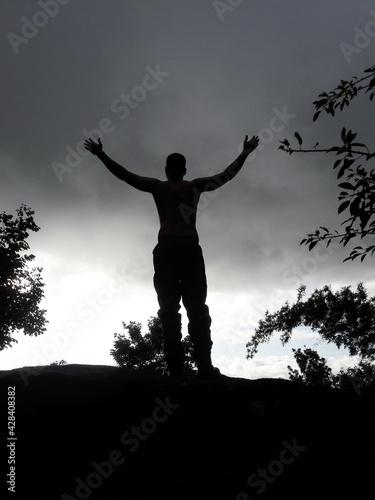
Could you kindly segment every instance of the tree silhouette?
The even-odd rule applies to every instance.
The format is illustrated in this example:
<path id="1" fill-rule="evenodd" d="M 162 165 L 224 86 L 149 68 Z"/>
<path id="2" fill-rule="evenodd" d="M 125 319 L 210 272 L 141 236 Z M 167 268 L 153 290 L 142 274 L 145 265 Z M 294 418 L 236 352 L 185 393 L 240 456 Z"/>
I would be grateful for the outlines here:
<path id="1" fill-rule="evenodd" d="M 276 312 L 272 314 L 266 311 L 265 318 L 259 321 L 259 325 L 251 339 L 246 345 L 247 351 L 247 359 L 253 358 L 258 351 L 259 345 L 269 341 L 274 332 L 281 332 L 280 338 L 283 346 L 288 343 L 294 330 L 301 326 L 310 327 L 313 331 L 317 331 L 324 341 L 335 344 L 338 348 L 343 347 L 348 348 L 350 356 L 360 356 L 361 360 L 359 365 L 345 371 L 341 371 L 339 376 L 335 377 L 326 365 L 326 360 L 322 358 L 312 349 L 299 350 L 293 350 L 298 365 L 301 373 L 289 367 L 290 377 L 294 380 L 310 385 L 321 385 L 342 386 L 346 384 L 345 377 L 366 375 L 366 371 L 374 369 L 375 353 L 375 297 L 369 297 L 364 287 L 360 282 L 356 291 L 352 291 L 350 286 L 344 287 L 334 293 L 329 286 L 325 286 L 320 289 L 316 289 L 307 300 L 303 300 L 306 287 L 301 285 L 298 290 L 297 301 L 291 305 L 287 302 Z"/>
<path id="2" fill-rule="evenodd" d="M 167 367 L 164 359 L 163 346 L 163 332 L 161 323 L 159 317 L 151 317 L 148 321 L 148 333 L 142 335 L 141 331 L 142 327 L 141 323 L 133 322 L 126 324 L 124 321 L 122 324 L 127 333 L 123 334 L 114 333 L 114 347 L 110 352 L 117 365 L 121 367 L 131 368 L 137 370 L 146 370 L 151 369 L 161 374 Z M 182 339 L 185 354 L 185 369 L 193 369 L 195 365 L 192 356 L 193 348 L 189 334 Z"/>
<path id="3" fill-rule="evenodd" d="M 325 357 L 320 357 L 316 351 L 305 346 L 305 350 L 297 349 L 292 349 L 298 368 L 294 369 L 288 364 L 289 376 L 290 380 L 309 386 L 320 387 L 346 389 L 350 389 L 354 388 L 359 395 L 362 387 L 368 385 L 375 380 L 375 365 L 363 360 L 359 361 L 358 365 L 345 369 L 341 368 L 338 374 L 333 374 L 332 369 L 328 366 Z"/>
<path id="4" fill-rule="evenodd" d="M 22 204 L 15 217 L 4 212 L 0 214 L 0 351 L 18 341 L 11 336 L 15 331 L 23 330 L 24 334 L 37 336 L 44 333 L 46 321 L 45 316 L 46 311 L 39 308 L 39 304 L 44 295 L 43 290 L 44 284 L 41 277 L 41 268 L 37 267 L 30 269 L 28 264 L 33 261 L 36 256 L 23 253 L 30 249 L 27 240 L 30 231 L 36 232 L 40 229 L 35 223 L 33 217 L 34 211 Z"/>
<path id="5" fill-rule="evenodd" d="M 306 347 L 303 351 L 300 348 L 292 350 L 300 372 L 288 365 L 289 376 L 290 380 L 311 386 L 331 387 L 335 385 L 333 380 L 332 369 L 328 366 L 325 358 L 319 356 L 315 350 Z"/>
<path id="6" fill-rule="evenodd" d="M 49 367 L 50 366 L 62 366 L 67 365 L 67 361 L 63 360 L 59 360 L 61 361 L 57 361 L 50 363 Z"/>
<path id="7" fill-rule="evenodd" d="M 319 241 L 325 241 L 328 247 L 332 240 L 338 238 L 340 243 L 345 246 L 353 239 L 365 239 L 371 241 L 371 237 L 375 235 L 375 169 L 370 167 L 370 162 L 374 162 L 375 154 L 365 144 L 355 141 L 357 134 L 344 127 L 341 132 L 341 140 L 342 144 L 322 149 L 318 148 L 319 142 L 313 148 L 302 149 L 302 137 L 297 131 L 294 136 L 298 144 L 297 148 L 292 147 L 287 139 L 281 141 L 280 149 L 290 154 L 295 153 L 331 153 L 338 157 L 333 164 L 334 170 L 339 167 L 337 177 L 338 179 L 345 178 L 345 182 L 341 182 L 338 186 L 341 190 L 339 197 L 341 203 L 338 208 L 338 214 L 346 212 L 349 216 L 342 223 L 343 229 L 331 231 L 323 226 L 308 235 L 300 243 L 307 245 L 311 251 Z M 340 84 L 331 92 L 324 92 L 319 95 L 319 99 L 313 102 L 316 110 L 312 121 L 317 120 L 322 110 L 333 117 L 337 110 L 342 111 L 345 106 L 349 106 L 354 98 L 361 93 L 368 94 L 371 102 L 373 100 L 375 87 L 375 65 L 365 70 L 361 78 L 354 77 L 349 81 L 341 80 Z M 375 251 L 375 245 L 371 243 L 368 247 L 356 246 L 344 260 L 353 260 L 361 255 L 361 261 L 368 255 L 373 255 Z M 358 163 L 365 161 L 365 165 Z"/>

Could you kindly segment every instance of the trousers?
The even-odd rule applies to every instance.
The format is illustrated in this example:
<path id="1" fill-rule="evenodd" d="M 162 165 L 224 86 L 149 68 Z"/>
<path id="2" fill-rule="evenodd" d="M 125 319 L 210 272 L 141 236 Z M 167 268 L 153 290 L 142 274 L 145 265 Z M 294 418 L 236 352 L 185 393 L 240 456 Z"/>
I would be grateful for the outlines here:
<path id="1" fill-rule="evenodd" d="M 180 304 L 181 298 L 188 317 L 188 330 L 193 346 L 193 356 L 198 365 L 211 365 L 211 351 L 212 345 L 210 325 L 211 327 L 211 319 L 206 301 L 207 293 L 207 284 L 204 260 L 201 247 L 194 238 L 182 236 L 162 236 L 153 251 L 154 275 L 154 285 L 157 295 L 159 306 L 158 315 L 162 323 L 164 340 L 164 352 L 167 364 L 170 369 L 181 369 L 184 362 L 184 353 L 182 343 Z"/>

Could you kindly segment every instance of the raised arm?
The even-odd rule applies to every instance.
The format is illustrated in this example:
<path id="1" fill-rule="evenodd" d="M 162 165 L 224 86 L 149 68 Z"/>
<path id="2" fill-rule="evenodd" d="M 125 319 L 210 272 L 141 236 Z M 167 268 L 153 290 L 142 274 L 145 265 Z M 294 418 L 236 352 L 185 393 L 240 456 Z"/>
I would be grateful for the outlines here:
<path id="1" fill-rule="evenodd" d="M 240 154 L 223 172 L 207 177 L 198 178 L 192 181 L 200 192 L 216 190 L 235 177 L 242 167 L 249 154 L 256 149 L 259 143 L 259 137 L 253 136 L 249 141 L 247 134 L 243 144 L 243 150 Z"/>
<path id="2" fill-rule="evenodd" d="M 140 176 L 131 172 L 113 160 L 104 153 L 100 137 L 97 144 L 91 139 L 85 140 L 85 148 L 98 157 L 104 164 L 111 173 L 124 182 L 139 190 L 152 193 L 156 189 L 160 182 L 159 179 Z"/>

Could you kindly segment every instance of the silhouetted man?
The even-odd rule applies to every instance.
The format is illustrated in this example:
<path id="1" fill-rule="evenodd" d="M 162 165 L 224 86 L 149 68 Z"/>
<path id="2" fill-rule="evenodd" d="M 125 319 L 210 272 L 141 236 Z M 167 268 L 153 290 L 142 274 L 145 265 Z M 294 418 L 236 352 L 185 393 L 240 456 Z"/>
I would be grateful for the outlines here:
<path id="1" fill-rule="evenodd" d="M 100 138 L 97 144 L 91 139 L 85 141 L 85 147 L 100 159 L 112 174 L 139 190 L 151 193 L 155 201 L 160 221 L 160 229 L 158 235 L 158 243 L 153 251 L 154 267 L 154 285 L 158 296 L 159 308 L 158 315 L 163 326 L 164 350 L 169 375 L 181 376 L 184 360 L 184 353 L 181 341 L 181 317 L 179 313 L 181 297 L 189 320 L 188 329 L 193 345 L 193 354 L 198 366 L 198 377 L 212 379 L 220 377 L 220 371 L 212 366 L 211 355 L 212 342 L 210 328 L 211 320 L 206 302 L 207 286 L 204 261 L 196 227 L 196 219 L 197 207 L 201 193 L 218 189 L 235 176 L 241 169 L 247 157 L 258 145 L 259 139 L 254 136 L 250 141 L 246 135 L 243 145 L 243 151 L 223 172 L 209 177 L 198 178 L 191 181 L 183 180 L 186 170 L 186 161 L 184 156 L 178 153 L 173 153 L 167 157 L 165 171 L 167 180 L 163 181 L 153 178 L 140 176 L 129 171 L 104 154 Z"/>

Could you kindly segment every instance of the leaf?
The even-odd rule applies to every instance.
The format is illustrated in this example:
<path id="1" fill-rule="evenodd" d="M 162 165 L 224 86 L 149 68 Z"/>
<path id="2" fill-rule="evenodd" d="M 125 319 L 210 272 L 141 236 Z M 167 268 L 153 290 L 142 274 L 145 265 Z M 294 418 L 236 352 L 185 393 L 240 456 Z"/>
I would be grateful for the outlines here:
<path id="1" fill-rule="evenodd" d="M 319 116 L 320 115 L 320 111 L 318 111 L 314 114 L 313 118 L 313 122 L 315 122 Z M 370 98 L 371 100 L 371 97 Z"/>
<path id="2" fill-rule="evenodd" d="M 355 161 L 356 160 L 352 159 L 345 158 L 344 161 L 345 167 L 348 168 L 352 165 Z"/>
<path id="3" fill-rule="evenodd" d="M 336 160 L 334 164 L 333 169 L 337 168 L 337 167 L 341 162 L 342 160 L 340 159 L 338 160 Z"/>
<path id="4" fill-rule="evenodd" d="M 366 226 L 368 222 L 371 217 L 371 214 L 367 212 L 363 211 L 361 211 L 359 215 L 361 223 L 361 229 L 363 230 Z"/>
<path id="5" fill-rule="evenodd" d="M 353 185 L 352 184 L 348 182 L 345 182 L 340 184 L 337 186 L 344 189 L 354 190 L 355 189 Z"/>
<path id="6" fill-rule="evenodd" d="M 325 99 L 322 99 L 318 101 L 314 101 L 313 103 L 317 109 L 318 108 L 324 106 L 328 102 L 328 98 L 323 98 Z M 322 94 L 321 95 L 322 97 Z"/>
<path id="7" fill-rule="evenodd" d="M 343 244 L 344 247 L 348 244 L 351 239 L 355 237 L 355 234 L 351 233 L 352 232 L 347 231 L 348 234 L 345 237 Z"/>
<path id="8" fill-rule="evenodd" d="M 302 145 L 302 139 L 300 135 L 299 136 L 298 132 L 295 132 L 294 136 L 295 136 L 300 146 Z"/>
<path id="9" fill-rule="evenodd" d="M 357 133 L 354 133 L 350 130 L 347 134 L 346 138 L 347 142 L 347 143 L 351 144 L 357 135 Z"/>
<path id="10" fill-rule="evenodd" d="M 361 199 L 360 197 L 356 197 L 353 201 L 350 206 L 350 214 L 356 217 L 359 215 L 359 209 L 361 201 Z"/>
<path id="11" fill-rule="evenodd" d="M 341 132 L 341 138 L 343 142 L 345 142 L 346 136 L 346 128 L 344 127 Z"/>
<path id="12" fill-rule="evenodd" d="M 345 172 L 346 168 L 347 168 L 345 164 L 344 164 L 339 171 L 337 175 L 337 179 L 341 178 Z"/>
<path id="13" fill-rule="evenodd" d="M 350 200 L 347 200 L 345 201 L 339 206 L 338 211 L 339 214 L 343 212 L 350 204 Z"/>

